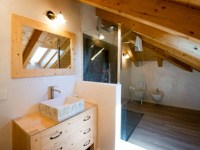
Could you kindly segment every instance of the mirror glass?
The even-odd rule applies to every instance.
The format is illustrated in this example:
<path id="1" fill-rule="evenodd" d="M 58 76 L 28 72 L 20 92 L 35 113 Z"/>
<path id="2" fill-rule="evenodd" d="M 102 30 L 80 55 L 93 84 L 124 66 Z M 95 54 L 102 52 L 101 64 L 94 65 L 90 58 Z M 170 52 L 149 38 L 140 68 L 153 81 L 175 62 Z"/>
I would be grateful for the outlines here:
<path id="1" fill-rule="evenodd" d="M 71 67 L 71 63 L 70 38 L 69 38 L 54 34 L 43 31 L 26 26 L 22 26 L 22 50 L 23 68 L 26 69 L 56 69 L 61 68 L 61 69 L 65 68 L 70 69 Z"/>

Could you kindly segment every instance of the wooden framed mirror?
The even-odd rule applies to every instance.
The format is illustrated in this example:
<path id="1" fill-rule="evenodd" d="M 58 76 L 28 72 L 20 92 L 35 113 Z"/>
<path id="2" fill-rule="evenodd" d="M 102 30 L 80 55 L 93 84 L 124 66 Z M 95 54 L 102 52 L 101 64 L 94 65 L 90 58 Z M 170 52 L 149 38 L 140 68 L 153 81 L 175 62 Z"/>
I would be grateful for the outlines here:
<path id="1" fill-rule="evenodd" d="M 73 33 L 55 28 L 43 23 L 27 18 L 14 14 L 12 14 L 12 27 L 11 36 L 12 40 L 11 49 L 11 77 L 14 78 L 37 77 L 48 76 L 67 75 L 76 74 L 75 53 L 75 34 Z"/>

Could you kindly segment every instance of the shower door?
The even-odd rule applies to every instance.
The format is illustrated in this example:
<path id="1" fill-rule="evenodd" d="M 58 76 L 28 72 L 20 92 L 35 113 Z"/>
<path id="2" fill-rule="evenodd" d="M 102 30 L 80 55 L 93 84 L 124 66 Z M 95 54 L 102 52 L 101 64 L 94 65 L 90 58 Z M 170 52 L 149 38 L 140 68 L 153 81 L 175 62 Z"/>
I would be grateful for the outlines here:
<path id="1" fill-rule="evenodd" d="M 104 39 L 101 39 L 98 37 L 97 30 L 95 29 L 84 32 L 83 37 L 83 46 L 84 44 L 83 53 L 83 80 L 86 81 L 100 82 L 107 83 L 117 83 L 117 31 L 108 31 L 106 27 L 102 27 L 101 30 L 101 34 L 104 35 Z"/>
<path id="2" fill-rule="evenodd" d="M 121 75 L 121 82 L 120 82 L 122 86 L 121 101 L 121 139 L 125 141 L 131 142 L 134 135 L 134 133 L 137 128 L 137 127 L 143 116 L 143 114 L 139 113 L 135 108 L 141 105 L 142 101 L 141 94 L 137 96 L 140 87 L 144 87 L 143 86 L 142 82 L 144 77 L 142 69 L 143 69 L 143 53 L 139 37 L 137 37 L 137 34 L 130 30 L 125 28 L 126 27 L 122 26 L 122 37 L 121 41 L 122 47 Z"/>

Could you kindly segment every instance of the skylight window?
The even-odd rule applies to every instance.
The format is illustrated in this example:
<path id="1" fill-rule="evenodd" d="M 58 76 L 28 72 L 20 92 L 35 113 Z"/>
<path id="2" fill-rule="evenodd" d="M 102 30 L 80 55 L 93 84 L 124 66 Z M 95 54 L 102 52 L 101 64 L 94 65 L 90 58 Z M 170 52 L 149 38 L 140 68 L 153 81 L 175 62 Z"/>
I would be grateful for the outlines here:
<path id="1" fill-rule="evenodd" d="M 31 59 L 30 62 L 32 64 L 38 63 L 42 57 L 46 52 L 48 49 L 49 48 L 38 47 L 38 48 Z"/>
<path id="2" fill-rule="evenodd" d="M 50 68 L 57 60 L 58 56 L 58 54 L 56 54 L 49 63 L 46 68 Z"/>

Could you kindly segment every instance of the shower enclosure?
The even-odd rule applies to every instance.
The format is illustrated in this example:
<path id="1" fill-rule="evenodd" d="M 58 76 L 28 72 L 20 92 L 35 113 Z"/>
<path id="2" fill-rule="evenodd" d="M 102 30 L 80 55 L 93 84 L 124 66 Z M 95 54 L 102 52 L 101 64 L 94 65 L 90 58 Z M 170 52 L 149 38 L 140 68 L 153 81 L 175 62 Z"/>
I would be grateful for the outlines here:
<path id="1" fill-rule="evenodd" d="M 122 27 L 122 57 L 121 66 L 122 64 L 121 73 L 121 77 L 122 93 L 121 102 L 122 106 L 121 121 L 121 139 L 128 142 L 133 143 L 134 131 L 135 131 L 138 124 L 143 116 L 143 114 L 136 111 L 135 112 L 135 107 L 138 107 L 135 103 L 139 103 L 139 107 L 142 105 L 143 100 L 145 93 L 146 84 L 145 83 L 145 77 L 143 73 L 143 60 L 144 56 L 141 39 L 137 36 L 137 34 L 128 29 L 126 29 L 123 25 Z"/>
<path id="2" fill-rule="evenodd" d="M 83 35 L 83 47 L 84 45 L 83 52 L 83 80 L 86 81 L 90 81 L 108 83 L 117 83 L 117 27 L 113 25 L 105 26 L 104 27 L 101 23 L 100 25 L 98 24 L 96 28 L 88 31 L 85 31 Z"/>
<path id="3" fill-rule="evenodd" d="M 134 111 L 131 107 L 134 102 L 138 100 L 142 103 L 142 96 L 137 96 L 137 94 L 145 93 L 145 86 L 144 77 L 142 69 L 143 63 L 143 54 L 140 40 L 135 33 L 131 31 L 120 25 L 118 28 L 119 32 L 118 34 L 117 29 L 114 25 L 105 26 L 101 23 L 98 23 L 96 28 L 84 32 L 83 37 L 83 81 L 89 81 L 107 83 L 121 83 L 122 87 L 121 108 L 121 139 L 129 142 L 134 131 L 136 127 L 141 119 L 143 115 Z M 120 60 L 121 69 L 118 70 L 119 66 L 118 61 Z M 138 61 L 133 57 L 138 54 Z M 118 43 L 118 39 L 122 39 L 120 43 Z M 119 53 L 119 47 L 123 48 Z M 118 35 L 122 35 L 119 38 Z"/>

